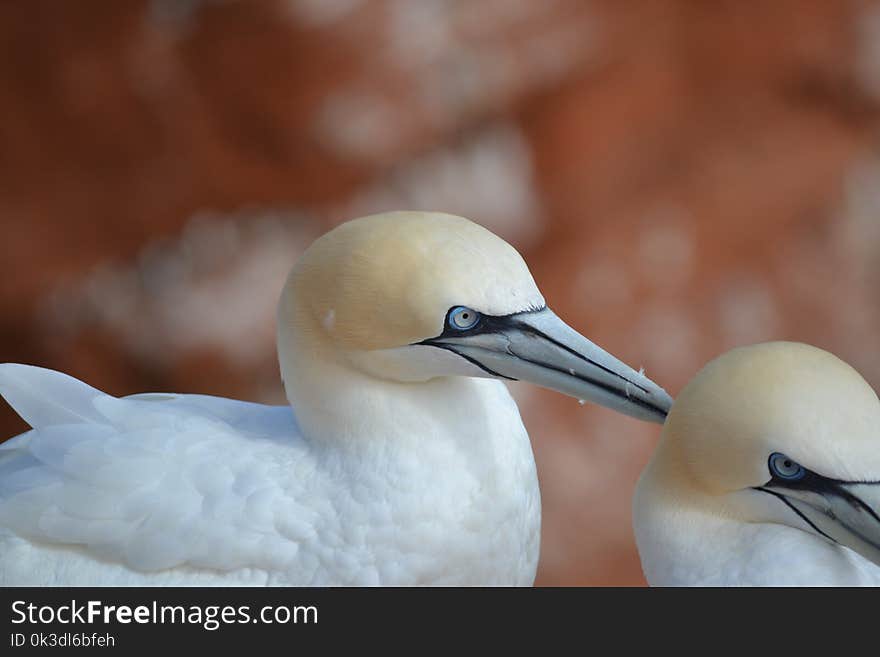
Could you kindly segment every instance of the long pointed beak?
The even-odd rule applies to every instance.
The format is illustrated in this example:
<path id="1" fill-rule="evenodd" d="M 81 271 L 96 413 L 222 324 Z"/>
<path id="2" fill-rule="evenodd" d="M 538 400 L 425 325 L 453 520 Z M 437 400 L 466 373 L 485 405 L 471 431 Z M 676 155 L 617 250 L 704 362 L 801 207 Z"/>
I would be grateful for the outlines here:
<path id="1" fill-rule="evenodd" d="M 848 547 L 874 563 L 880 566 L 880 482 L 842 482 L 811 473 L 806 478 L 789 486 L 774 481 L 760 489 L 779 497 L 801 517 L 816 532 L 835 542 Z"/>
<path id="2" fill-rule="evenodd" d="M 634 370 L 569 327 L 547 308 L 539 311 L 521 313 L 505 317 L 485 317 L 479 331 L 461 334 L 449 333 L 422 343 L 453 351 L 493 375 L 509 379 L 527 381 L 582 400 L 589 400 L 638 419 L 663 423 L 673 401 L 664 390 L 642 374 Z"/>

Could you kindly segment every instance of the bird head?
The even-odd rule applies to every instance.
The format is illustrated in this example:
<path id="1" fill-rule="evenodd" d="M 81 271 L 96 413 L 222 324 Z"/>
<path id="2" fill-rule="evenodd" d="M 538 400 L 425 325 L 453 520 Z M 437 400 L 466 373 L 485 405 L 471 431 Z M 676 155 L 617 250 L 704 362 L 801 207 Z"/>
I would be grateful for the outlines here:
<path id="1" fill-rule="evenodd" d="M 284 378 L 297 375 L 285 362 L 290 343 L 307 336 L 344 364 L 377 378 L 414 384 L 445 376 L 469 376 L 528 381 L 574 397 L 593 401 L 640 419 L 662 422 L 673 400 L 658 386 L 563 323 L 547 306 L 523 259 L 514 248 L 481 226 L 461 217 L 430 212 L 392 212 L 366 217 L 345 223 L 315 241 L 290 273 L 279 306 L 279 350 Z"/>
<path id="2" fill-rule="evenodd" d="M 781 523 L 810 532 L 850 548 L 880 565 L 880 403 L 875 392 L 852 367 L 825 351 L 801 343 L 775 342 L 733 349 L 707 365 L 680 393 L 665 424 L 657 457 L 671 467 L 661 469 L 668 485 L 720 508 L 744 521 Z"/>

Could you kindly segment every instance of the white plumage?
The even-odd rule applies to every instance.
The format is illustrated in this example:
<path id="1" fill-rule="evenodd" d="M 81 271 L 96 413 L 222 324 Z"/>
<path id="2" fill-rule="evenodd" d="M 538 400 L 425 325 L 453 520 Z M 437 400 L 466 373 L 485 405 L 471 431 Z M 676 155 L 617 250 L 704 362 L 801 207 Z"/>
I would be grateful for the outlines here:
<path id="1" fill-rule="evenodd" d="M 35 429 L 1 445 L 0 464 L 1 585 L 59 584 L 72 585 L 207 584 L 278 585 L 366 585 L 392 582 L 462 584 L 531 584 L 537 560 L 540 511 L 536 474 L 526 433 L 503 383 L 461 379 L 461 409 L 471 413 L 457 445 L 427 445 L 421 458 L 400 451 L 365 449 L 364 445 L 309 446 L 299 433 L 291 409 L 197 395 L 111 397 L 59 372 L 21 365 L 0 365 L 0 392 Z M 494 408 L 492 432 L 478 420 L 480 408 Z M 422 416 L 424 439 L 444 429 Z M 515 545 L 519 557 L 511 561 L 507 555 Z M 499 439 L 489 445 L 478 433 Z"/>
<path id="2" fill-rule="evenodd" d="M 686 509 L 660 497 L 653 509 L 637 510 L 637 534 L 642 565 L 649 583 L 654 586 L 740 587 L 755 586 L 880 586 L 880 567 L 843 545 L 836 544 L 817 534 L 793 512 L 777 501 L 778 509 L 771 507 L 772 499 L 762 500 L 756 492 L 752 504 L 762 506 L 769 518 L 779 512 L 776 521 L 752 521 L 723 515 L 707 510 Z M 650 495 L 651 491 L 645 490 L 641 495 Z"/>

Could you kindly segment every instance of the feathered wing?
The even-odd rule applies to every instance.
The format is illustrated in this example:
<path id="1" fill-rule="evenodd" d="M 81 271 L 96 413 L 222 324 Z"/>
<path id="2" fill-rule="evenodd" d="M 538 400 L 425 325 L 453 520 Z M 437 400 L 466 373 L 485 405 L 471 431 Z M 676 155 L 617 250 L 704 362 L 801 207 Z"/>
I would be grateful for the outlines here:
<path id="1" fill-rule="evenodd" d="M 102 418 L 93 405 L 94 400 L 106 394 L 66 374 L 32 366 L 14 363 L 0 364 L 0 393 L 24 420 L 35 429 L 61 424 L 100 422 Z"/>
<path id="2" fill-rule="evenodd" d="M 117 399 L 59 372 L 18 364 L 1 364 L 0 393 L 34 429 L 0 445 L 0 532 L 11 532 L 36 543 L 77 545 L 96 556 L 118 562 L 144 572 L 184 565 L 225 570 L 248 567 L 276 570 L 285 568 L 296 555 L 298 544 L 313 537 L 308 510 L 298 504 L 290 483 L 308 479 L 313 469 L 289 409 L 198 395 L 141 395 Z"/>

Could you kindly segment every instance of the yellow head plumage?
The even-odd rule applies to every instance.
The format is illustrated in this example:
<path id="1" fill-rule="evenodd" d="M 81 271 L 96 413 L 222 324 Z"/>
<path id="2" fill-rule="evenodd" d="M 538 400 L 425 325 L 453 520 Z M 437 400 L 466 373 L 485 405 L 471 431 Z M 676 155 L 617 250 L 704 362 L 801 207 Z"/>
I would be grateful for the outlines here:
<path id="1" fill-rule="evenodd" d="M 768 479 L 767 460 L 771 453 L 781 452 L 806 465 L 812 464 L 827 473 L 849 480 L 880 473 L 880 403 L 875 392 L 851 366 L 826 351 L 801 343 L 773 342 L 734 349 L 708 364 L 680 393 L 667 420 L 659 450 L 675 457 L 678 474 L 691 485 L 718 494 L 761 484 Z"/>
<path id="2" fill-rule="evenodd" d="M 323 333 L 326 338 L 344 349 L 366 351 L 404 346 L 442 333 L 446 310 L 456 305 L 468 306 L 488 315 L 502 315 L 544 306 L 544 301 L 523 259 L 514 248 L 484 228 L 462 217 L 432 212 L 389 212 L 346 222 L 315 241 L 290 274 L 283 295 L 281 322 L 298 322 Z M 292 311 L 303 310 L 297 317 Z"/>

